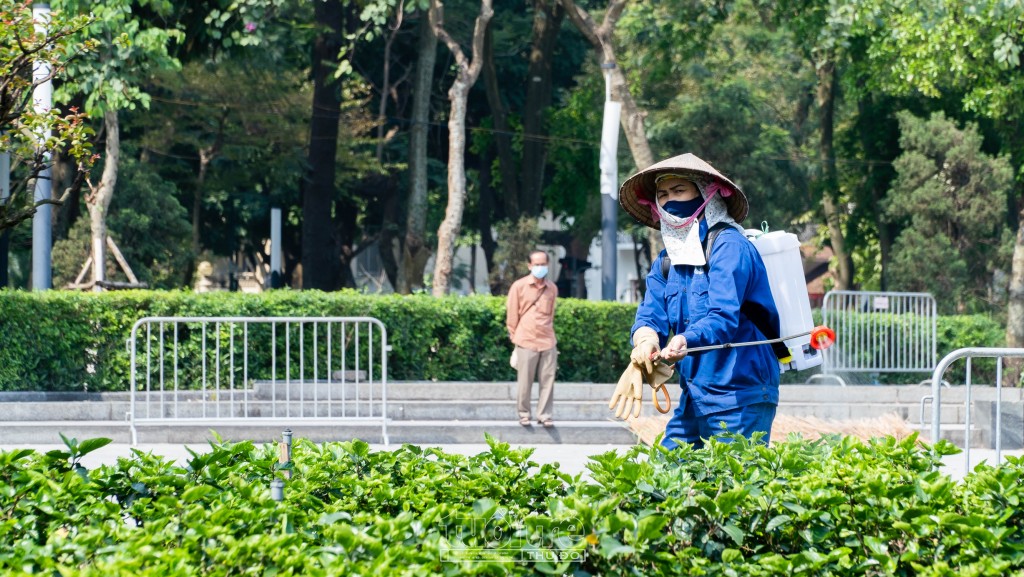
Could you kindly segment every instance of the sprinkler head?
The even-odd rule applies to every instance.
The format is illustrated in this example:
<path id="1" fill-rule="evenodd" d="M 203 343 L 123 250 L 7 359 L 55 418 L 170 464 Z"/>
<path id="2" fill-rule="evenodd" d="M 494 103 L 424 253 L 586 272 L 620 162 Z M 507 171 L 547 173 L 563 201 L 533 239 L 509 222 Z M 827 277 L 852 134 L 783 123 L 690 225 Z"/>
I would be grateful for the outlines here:
<path id="1" fill-rule="evenodd" d="M 811 347 L 817 350 L 825 350 L 832 346 L 835 342 L 835 332 L 827 326 L 821 325 L 816 327 L 811 331 L 810 340 Z"/>

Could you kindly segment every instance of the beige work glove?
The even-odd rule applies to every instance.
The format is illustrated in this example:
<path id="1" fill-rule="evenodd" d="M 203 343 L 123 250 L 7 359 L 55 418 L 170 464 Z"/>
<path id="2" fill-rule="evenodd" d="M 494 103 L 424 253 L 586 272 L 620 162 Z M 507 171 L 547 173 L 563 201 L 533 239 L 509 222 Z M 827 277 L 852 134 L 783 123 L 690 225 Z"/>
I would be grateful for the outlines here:
<path id="1" fill-rule="evenodd" d="M 651 357 L 656 353 L 660 353 L 660 342 L 657 333 L 651 327 L 640 327 L 634 332 L 633 337 L 634 347 L 630 356 L 633 363 L 646 370 L 648 374 L 653 373 L 655 364 Z"/>
<path id="2" fill-rule="evenodd" d="M 640 413 L 644 382 L 641 370 L 634 362 L 630 362 L 620 377 L 609 403 L 609 410 L 616 410 L 615 417 L 622 418 L 637 417 Z"/>
<path id="3" fill-rule="evenodd" d="M 628 419 L 631 415 L 633 418 L 640 416 L 643 392 L 645 383 L 652 387 L 656 406 L 660 412 L 667 413 L 671 405 L 670 399 L 667 391 L 663 394 L 667 402 L 663 410 L 657 396 L 657 390 L 673 376 L 674 371 L 671 365 L 659 362 L 654 364 L 653 373 L 646 373 L 651 378 L 644 380 L 645 371 L 636 363 L 631 361 L 620 377 L 615 390 L 609 402 L 609 409 L 614 409 L 616 418 Z"/>

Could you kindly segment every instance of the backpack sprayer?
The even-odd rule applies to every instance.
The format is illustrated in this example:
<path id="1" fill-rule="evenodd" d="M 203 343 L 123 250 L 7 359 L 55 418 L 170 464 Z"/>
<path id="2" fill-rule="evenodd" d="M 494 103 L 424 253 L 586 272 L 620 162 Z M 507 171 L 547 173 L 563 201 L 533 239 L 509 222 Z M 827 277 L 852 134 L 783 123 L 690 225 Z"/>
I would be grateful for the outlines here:
<path id="1" fill-rule="evenodd" d="M 686 349 L 687 354 L 711 350 L 768 344 L 782 343 L 789 352 L 789 357 L 778 352 L 780 372 L 791 370 L 803 370 L 823 364 L 823 357 L 819 352 L 831 347 L 835 340 L 835 333 L 829 327 L 822 325 L 806 330 L 813 322 L 809 298 L 804 278 L 799 239 L 795 234 L 779 231 L 768 232 L 768 225 L 763 221 L 761 229 L 746 229 L 743 234 L 756 248 L 764 263 L 771 292 L 779 314 L 781 333 L 792 332 L 789 336 L 749 342 L 729 343 Z M 654 371 L 650 374 L 641 366 L 644 380 L 654 389 L 654 403 L 657 410 L 663 414 L 670 411 L 671 401 L 664 382 L 656 383 Z M 706 258 L 710 262 L 711 247 L 717 235 L 709 231 L 705 249 Z M 663 408 L 658 399 L 659 389 L 664 396 L 667 406 Z M 661 360 L 661 354 L 655 353 L 650 360 Z M 668 279 L 667 270 L 662 270 L 662 276 Z"/>

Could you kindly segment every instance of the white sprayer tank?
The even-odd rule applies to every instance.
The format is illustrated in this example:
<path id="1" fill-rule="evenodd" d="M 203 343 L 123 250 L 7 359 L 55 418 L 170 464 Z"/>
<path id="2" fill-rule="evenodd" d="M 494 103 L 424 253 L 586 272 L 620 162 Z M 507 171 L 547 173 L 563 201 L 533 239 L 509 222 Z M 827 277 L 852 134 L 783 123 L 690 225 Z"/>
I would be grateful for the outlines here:
<path id="1" fill-rule="evenodd" d="M 763 233 L 758 230 L 747 229 L 746 235 L 756 247 L 764 262 L 767 270 L 771 291 L 779 313 L 781 336 L 791 335 L 811 331 L 814 326 L 799 247 L 800 243 L 796 235 L 782 231 Z M 781 366 L 783 372 L 789 369 L 802 370 L 820 365 L 823 359 L 821 352 L 810 346 L 810 334 L 784 341 L 792 355 L 792 362 Z"/>

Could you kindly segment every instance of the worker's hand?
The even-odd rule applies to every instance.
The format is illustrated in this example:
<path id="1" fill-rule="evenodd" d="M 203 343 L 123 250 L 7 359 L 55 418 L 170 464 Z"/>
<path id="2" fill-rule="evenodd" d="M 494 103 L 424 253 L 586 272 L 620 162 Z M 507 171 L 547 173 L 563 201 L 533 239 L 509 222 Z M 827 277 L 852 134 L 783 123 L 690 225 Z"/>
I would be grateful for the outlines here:
<path id="1" fill-rule="evenodd" d="M 662 362 L 657 362 L 655 365 L 654 374 L 649 376 L 648 384 L 655 388 L 669 381 L 674 374 L 673 365 Z"/>
<path id="2" fill-rule="evenodd" d="M 609 409 L 616 410 L 615 414 L 616 418 L 638 417 L 640 413 L 644 381 L 641 370 L 637 364 L 630 362 L 620 377 L 609 403 Z"/>
<path id="3" fill-rule="evenodd" d="M 665 349 L 661 350 L 661 358 L 670 364 L 674 364 L 686 356 L 687 352 L 687 343 L 685 337 L 682 335 L 676 335 L 670 340 Z"/>
<path id="4" fill-rule="evenodd" d="M 660 352 L 660 342 L 657 334 L 651 327 L 640 327 L 634 332 L 633 337 L 634 348 L 630 356 L 633 363 L 643 368 L 650 374 L 654 372 L 654 362 L 651 357 Z"/>

